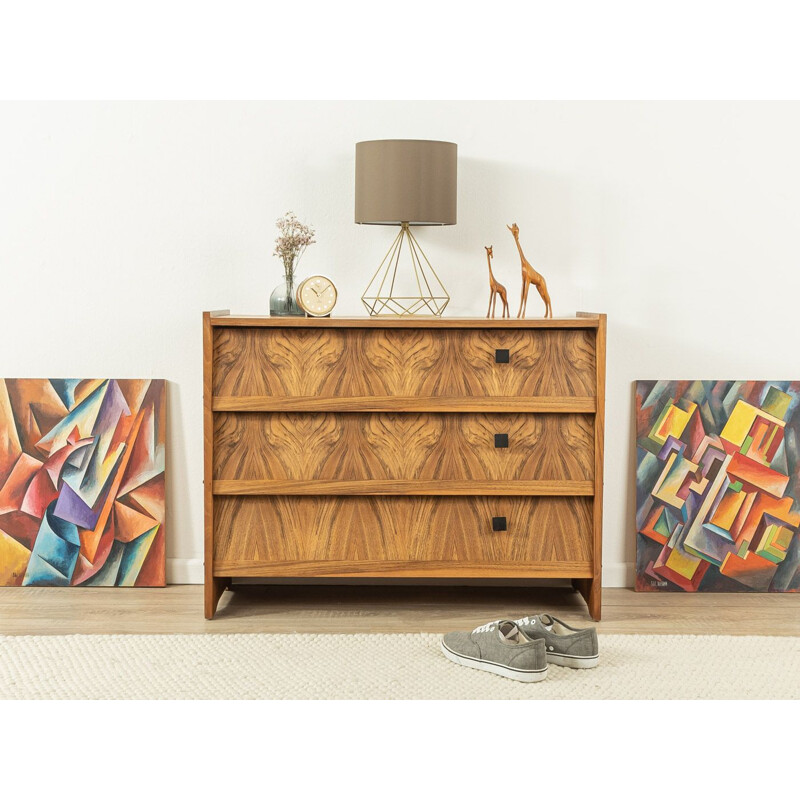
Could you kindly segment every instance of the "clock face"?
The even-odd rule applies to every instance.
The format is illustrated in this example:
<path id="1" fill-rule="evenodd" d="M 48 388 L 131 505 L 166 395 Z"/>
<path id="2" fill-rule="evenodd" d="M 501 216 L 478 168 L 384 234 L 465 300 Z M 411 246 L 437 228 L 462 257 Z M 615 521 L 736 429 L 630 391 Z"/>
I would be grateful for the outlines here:
<path id="1" fill-rule="evenodd" d="M 312 316 L 326 316 L 332 311 L 337 299 L 337 291 L 331 280 L 323 276 L 312 276 L 301 283 L 298 289 L 297 300 L 302 309 Z"/>

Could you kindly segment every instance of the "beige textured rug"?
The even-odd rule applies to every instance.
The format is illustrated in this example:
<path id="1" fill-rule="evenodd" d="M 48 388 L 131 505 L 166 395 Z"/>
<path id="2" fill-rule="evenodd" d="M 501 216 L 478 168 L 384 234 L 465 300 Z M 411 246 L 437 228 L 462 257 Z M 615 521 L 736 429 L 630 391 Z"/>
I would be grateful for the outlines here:
<path id="1" fill-rule="evenodd" d="M 239 634 L 229 635 L 0 636 L 0 699 L 679 699 L 711 698 L 732 699 L 800 698 L 800 638 L 783 637 L 675 636 L 600 636 L 601 665 L 593 670 L 575 670 L 551 665 L 545 682 L 525 684 L 451 663 L 439 653 L 439 636 L 430 634 Z"/>

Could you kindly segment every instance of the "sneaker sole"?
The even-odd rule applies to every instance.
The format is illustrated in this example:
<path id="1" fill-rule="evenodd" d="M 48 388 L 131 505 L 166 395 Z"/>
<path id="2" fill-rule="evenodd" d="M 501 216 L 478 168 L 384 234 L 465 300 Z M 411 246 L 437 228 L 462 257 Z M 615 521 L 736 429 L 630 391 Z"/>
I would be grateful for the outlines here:
<path id="1" fill-rule="evenodd" d="M 471 658 L 457 654 L 447 648 L 442 641 L 440 647 L 446 658 L 459 665 L 485 671 L 520 682 L 537 682 L 545 679 L 547 675 L 547 666 L 540 670 L 519 670 L 492 662 Z"/>
<path id="2" fill-rule="evenodd" d="M 599 655 L 591 656 L 571 656 L 547 652 L 547 659 L 548 663 L 575 669 L 588 669 L 597 667 L 599 662 Z"/>

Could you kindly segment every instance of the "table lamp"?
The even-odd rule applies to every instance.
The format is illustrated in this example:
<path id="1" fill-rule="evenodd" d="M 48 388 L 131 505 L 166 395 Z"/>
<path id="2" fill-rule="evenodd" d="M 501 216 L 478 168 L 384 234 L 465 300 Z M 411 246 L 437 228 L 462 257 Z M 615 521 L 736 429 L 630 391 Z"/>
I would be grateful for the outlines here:
<path id="1" fill-rule="evenodd" d="M 400 230 L 361 298 L 370 315 L 385 315 L 442 314 L 450 299 L 442 283 L 410 230 L 414 226 L 456 225 L 457 195 L 457 145 L 449 142 L 422 140 L 374 140 L 356 143 L 355 194 L 355 222 L 359 224 L 382 225 L 400 225 Z M 397 275 L 405 244 L 410 264 L 405 275 Z"/>

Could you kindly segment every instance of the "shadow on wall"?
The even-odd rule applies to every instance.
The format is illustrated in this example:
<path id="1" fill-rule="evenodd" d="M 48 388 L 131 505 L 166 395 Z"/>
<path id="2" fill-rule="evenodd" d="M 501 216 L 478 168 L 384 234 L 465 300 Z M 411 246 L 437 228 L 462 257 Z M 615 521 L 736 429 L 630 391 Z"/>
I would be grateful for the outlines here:
<path id="1" fill-rule="evenodd" d="M 624 561 L 633 565 L 634 574 L 636 557 L 637 535 L 635 519 L 637 507 L 636 486 L 637 453 L 636 438 L 636 381 L 631 381 L 629 394 L 631 407 L 628 417 L 629 421 L 629 427 L 627 432 L 629 443 L 629 457 L 625 488 L 626 498 L 624 506 L 626 513 L 626 522 L 625 529 L 628 533 L 625 539 L 625 550 Z"/>
<path id="2" fill-rule="evenodd" d="M 506 226 L 518 222 L 522 238 L 527 233 L 536 248 L 537 256 L 554 265 L 569 264 L 571 257 L 569 232 L 572 227 L 572 189 L 567 178 L 561 173 L 548 173 L 515 164 L 467 158 L 460 158 L 459 163 L 459 225 L 471 232 L 479 232 L 482 237 L 496 238 L 496 243 L 488 240 L 484 244 L 501 244 L 499 236 L 507 239 L 503 250 L 517 258 L 517 253 L 511 235 Z"/>
<path id="3" fill-rule="evenodd" d="M 507 288 L 512 317 L 518 312 L 521 284 L 519 255 L 507 225 L 517 222 L 520 228 L 520 242 L 527 259 L 545 275 L 554 297 L 564 298 L 562 287 L 570 283 L 571 248 L 573 219 L 572 208 L 573 188 L 563 175 L 536 170 L 516 164 L 465 157 L 459 157 L 459 196 L 458 225 L 444 230 L 421 231 L 420 240 L 433 251 L 437 242 L 446 248 L 441 257 L 443 278 L 453 298 L 451 314 L 482 313 L 476 307 L 476 298 L 481 298 L 478 304 L 482 309 L 484 296 L 488 297 L 488 269 L 484 246 L 493 246 L 494 258 L 492 265 L 495 278 Z M 540 308 L 529 305 L 528 316 L 540 316 Z M 454 266 L 459 265 L 460 271 L 456 274 Z"/>
<path id="4" fill-rule="evenodd" d="M 187 498 L 191 495 L 188 478 L 187 443 L 186 432 L 184 427 L 187 416 L 181 400 L 181 392 L 179 384 L 167 379 L 166 384 L 167 414 L 166 492 L 166 529 L 168 533 L 166 543 L 167 573 L 167 581 L 170 582 L 170 560 L 180 556 L 175 550 L 178 526 L 177 498 Z M 185 530 L 195 532 L 200 529 L 195 525 L 192 503 L 186 503 L 181 510 L 181 523 Z M 197 533 L 186 542 L 191 552 L 197 549 Z M 198 441 L 202 441 L 202 429 L 198 436 L 192 435 Z M 202 536 L 200 542 L 200 552 L 202 553 Z"/>
<path id="5" fill-rule="evenodd" d="M 352 150 L 308 166 L 310 185 L 316 197 L 313 210 L 304 203 L 297 203 L 296 213 L 315 228 L 317 244 L 308 249 L 300 266 L 299 279 L 320 272 L 331 278 L 340 290 L 337 313 L 343 315 L 360 315 L 365 312 L 359 300 L 371 273 L 376 268 L 393 237 L 369 236 L 354 220 L 354 196 L 355 142 Z"/>

